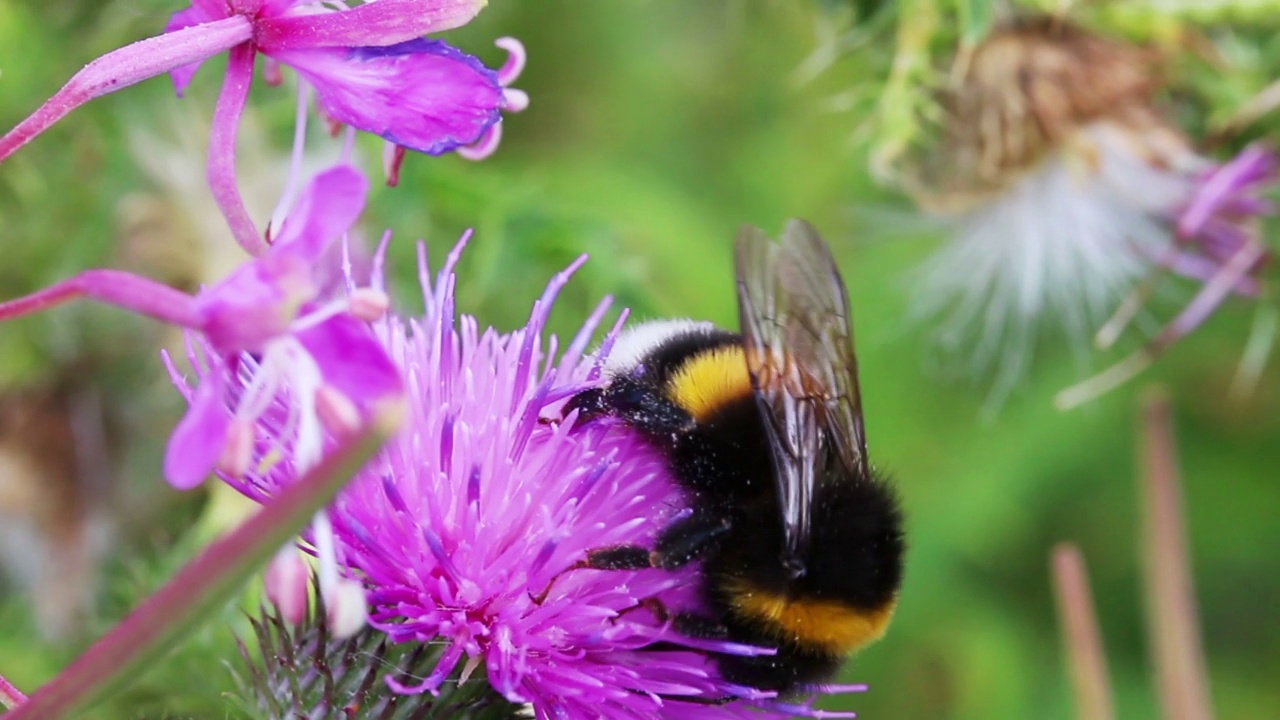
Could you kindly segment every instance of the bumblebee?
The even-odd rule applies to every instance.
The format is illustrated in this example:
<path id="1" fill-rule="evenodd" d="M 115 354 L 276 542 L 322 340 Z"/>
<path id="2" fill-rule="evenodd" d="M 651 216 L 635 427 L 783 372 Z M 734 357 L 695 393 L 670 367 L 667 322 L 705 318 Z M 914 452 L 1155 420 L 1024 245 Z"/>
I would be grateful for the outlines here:
<path id="1" fill-rule="evenodd" d="M 736 270 L 741 332 L 736 334 L 703 322 L 672 320 L 644 323 L 621 334 L 606 363 L 607 385 L 574 396 L 567 407 L 588 418 L 606 415 L 621 419 L 661 450 L 690 500 L 691 512 L 660 531 L 654 547 L 614 546 L 591 551 L 581 566 L 603 569 L 673 568 L 701 560 L 700 583 L 707 616 L 680 613 L 673 620 L 682 632 L 778 649 L 773 656 L 716 655 L 722 676 L 734 683 L 784 694 L 831 677 L 848 655 L 883 635 L 894 611 L 903 570 L 904 541 L 900 508 L 891 487 L 869 466 L 846 291 L 828 246 L 809 223 L 793 219 L 777 244 L 757 229 L 743 227 L 736 240 Z"/>

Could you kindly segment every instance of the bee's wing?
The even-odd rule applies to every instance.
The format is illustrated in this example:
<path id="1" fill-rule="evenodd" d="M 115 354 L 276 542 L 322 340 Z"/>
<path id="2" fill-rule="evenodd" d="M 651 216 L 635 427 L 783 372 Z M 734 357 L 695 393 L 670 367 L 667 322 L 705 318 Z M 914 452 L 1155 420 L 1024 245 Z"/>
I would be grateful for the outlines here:
<path id="1" fill-rule="evenodd" d="M 781 243 L 774 243 L 758 229 L 744 227 L 738 234 L 736 252 L 740 321 L 748 367 L 772 451 L 782 507 L 787 552 L 792 560 L 799 558 L 810 534 L 810 513 L 816 479 L 831 450 L 848 472 L 860 477 L 868 476 L 864 429 L 846 291 L 828 247 L 811 225 L 794 219 L 786 226 Z M 825 447 L 829 437 L 835 448 Z"/>

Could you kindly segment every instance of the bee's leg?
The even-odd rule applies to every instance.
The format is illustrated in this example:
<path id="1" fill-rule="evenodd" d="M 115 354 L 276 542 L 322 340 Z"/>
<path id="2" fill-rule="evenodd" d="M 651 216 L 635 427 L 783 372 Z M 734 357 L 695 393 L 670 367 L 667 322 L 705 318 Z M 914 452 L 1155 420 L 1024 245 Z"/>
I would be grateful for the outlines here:
<path id="1" fill-rule="evenodd" d="M 618 545 L 591 550 L 587 552 L 587 557 L 554 576 L 543 590 L 536 595 L 530 595 L 531 599 L 540 606 L 550 593 L 556 582 L 560 577 L 569 572 L 582 569 L 617 570 L 635 570 L 655 567 L 651 560 L 651 551 L 647 548 L 637 545 Z"/>
<path id="2" fill-rule="evenodd" d="M 653 560 L 652 553 L 648 548 L 637 545 L 619 545 L 589 550 L 585 559 L 575 564 L 574 568 L 585 568 L 607 570 L 635 570 L 651 568 L 657 566 Z"/>
<path id="3" fill-rule="evenodd" d="M 666 569 L 672 569 L 680 567 L 700 557 L 714 546 L 730 528 L 730 523 L 727 518 L 706 514 L 695 514 L 672 523 L 658 535 L 656 548 L 651 554 L 652 565 Z"/>
<path id="4" fill-rule="evenodd" d="M 609 407 L 606 397 L 607 389 L 598 387 L 582 391 L 572 396 L 563 406 L 561 412 L 562 418 L 574 410 L 578 411 L 579 423 L 606 413 Z"/>
<path id="5" fill-rule="evenodd" d="M 614 624 L 624 616 L 637 610 L 643 609 L 647 610 L 661 623 L 665 623 L 671 619 L 671 613 L 663 602 L 659 599 L 655 597 L 648 597 L 640 600 L 634 604 L 619 611 L 614 617 L 610 618 L 610 623 Z"/>
<path id="6" fill-rule="evenodd" d="M 640 545 L 617 545 L 588 550 L 586 557 L 568 568 L 564 572 L 581 569 L 614 570 L 637 570 L 654 568 L 671 569 L 678 568 L 696 559 L 711 548 L 730 527 L 727 519 L 706 514 L 695 514 L 674 522 L 659 534 L 656 548 L 652 550 Z M 563 572 L 554 577 L 542 592 L 531 597 L 535 603 L 542 604 Z"/>
<path id="7" fill-rule="evenodd" d="M 729 630 L 722 623 L 704 616 L 683 611 L 675 616 L 673 627 L 680 634 L 695 638 L 710 640 L 725 640 L 729 638 Z"/>
<path id="8" fill-rule="evenodd" d="M 674 522 L 659 534 L 656 548 L 652 550 L 639 545 L 617 545 L 589 551 L 585 560 L 578 563 L 575 567 L 612 570 L 636 570 L 650 568 L 675 569 L 695 560 L 712 547 L 730 527 L 728 519 L 704 514 L 695 514 Z"/>
<path id="9" fill-rule="evenodd" d="M 630 378 L 625 377 L 616 379 L 606 388 L 594 388 L 578 393 L 568 400 L 561 411 L 564 416 L 574 410 L 578 411 L 579 422 L 585 422 L 605 414 L 623 418 L 638 431 L 649 436 L 665 437 L 674 432 L 683 432 L 692 429 L 694 421 L 688 412 L 676 405 L 658 389 Z"/>

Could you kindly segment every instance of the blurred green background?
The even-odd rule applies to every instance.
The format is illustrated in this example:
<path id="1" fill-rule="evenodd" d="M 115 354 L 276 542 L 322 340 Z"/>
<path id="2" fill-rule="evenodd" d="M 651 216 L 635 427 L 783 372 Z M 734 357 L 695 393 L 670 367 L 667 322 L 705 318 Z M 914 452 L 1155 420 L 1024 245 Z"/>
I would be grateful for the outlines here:
<path id="1" fill-rule="evenodd" d="M 938 10 L 937 61 L 957 34 L 952 4 L 855 2 L 495 0 L 474 23 L 446 37 L 494 65 L 502 60 L 491 39 L 512 34 L 526 43 L 531 61 L 518 85 L 533 97 L 528 112 L 507 118 L 501 151 L 484 163 L 409 157 L 400 188 L 378 188 L 364 224 L 369 236 L 391 227 L 398 306 L 416 311 L 412 239 L 425 237 L 437 262 L 467 226 L 478 232 L 460 268 L 460 306 L 503 330 L 518 325 L 549 276 L 584 251 L 592 256 L 557 308 L 555 327 L 569 333 L 603 294 L 612 294 L 637 317 L 690 316 L 734 325 L 730 239 L 741 222 L 777 232 L 787 217 L 803 216 L 822 228 L 841 261 L 854 305 L 870 449 L 875 462 L 895 476 L 908 512 L 910 553 L 899 613 L 888 637 L 849 663 L 845 678 L 872 686 L 846 702 L 865 718 L 1067 718 L 1073 715 L 1047 571 L 1048 550 L 1059 540 L 1075 540 L 1087 554 L 1121 719 L 1155 718 L 1136 549 L 1136 416 L 1143 385 L 1165 383 L 1175 404 L 1197 593 L 1218 718 L 1280 718 L 1280 622 L 1280 542 L 1275 521 L 1280 502 L 1280 369 L 1269 367 L 1250 400 L 1231 402 L 1226 392 L 1251 323 L 1251 307 L 1230 304 L 1138 381 L 1070 414 L 1052 410 L 1052 395 L 1084 374 L 1059 342 L 1043 343 L 1029 379 L 993 418 L 980 417 L 987 385 L 939 370 L 926 327 L 905 322 L 910 270 L 943 236 L 900 195 L 875 184 L 868 169 L 871 154 L 891 132 L 880 104 L 902 15 Z M 171 494 L 158 475 L 161 444 L 181 409 L 151 348 L 172 340 L 114 310 L 77 306 L 0 327 L 0 388 L 9 403 L 44 392 L 53 419 L 82 417 L 86 397 L 105 432 L 105 479 L 87 488 L 54 479 L 29 489 L 0 484 L 0 536 L 12 557 L 35 547 L 56 557 L 65 528 L 96 526 L 96 507 L 107 506 L 109 548 L 91 612 L 63 624 L 64 640 L 46 641 L 36 629 L 37 608 L 75 583 L 18 567 L 0 581 L 0 670 L 22 687 L 35 688 L 196 548 L 212 522 L 204 497 Z M 189 287 L 229 261 L 217 250 L 219 219 L 200 204 L 201 148 L 219 77 L 212 63 L 180 102 L 161 77 L 82 108 L 0 167 L 0 297 L 13 297 L 90 266 L 130 267 Z M 10 128 L 83 64 L 104 51 L 158 31 L 176 4 L 151 0 L 0 0 L 0 127 Z M 1138 38 L 1201 37 L 1221 51 L 1221 70 L 1194 60 L 1179 65 L 1169 103 L 1194 132 L 1242 104 L 1279 73 L 1280 48 L 1262 10 L 1192 8 L 1185 17 L 1159 15 L 1138 3 L 1130 14 L 1087 4 L 1079 12 Z M 100 712 L 106 718 L 225 717 L 236 611 L 232 610 Z M 292 92 L 259 86 L 242 165 L 252 202 L 274 204 L 292 124 Z M 0 443 L 0 459 L 36 451 L 28 438 Z M 361 143 L 373 171 L 377 143 Z M 1248 132 L 1260 136 L 1276 124 L 1270 118 Z"/>

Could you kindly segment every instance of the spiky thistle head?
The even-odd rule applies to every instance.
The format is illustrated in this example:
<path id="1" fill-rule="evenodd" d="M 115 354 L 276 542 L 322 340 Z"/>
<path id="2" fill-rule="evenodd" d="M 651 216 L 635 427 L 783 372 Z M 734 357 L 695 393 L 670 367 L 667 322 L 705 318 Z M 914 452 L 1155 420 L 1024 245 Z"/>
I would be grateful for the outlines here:
<path id="1" fill-rule="evenodd" d="M 454 690 L 445 696 L 422 700 L 390 691 L 385 677 L 396 677 L 407 684 L 432 672 L 446 646 L 442 644 L 394 643 L 386 634 L 368 627 L 348 638 L 335 637 L 328 626 L 322 596 L 317 586 L 312 593 L 316 601 L 297 623 L 286 619 L 279 610 L 264 605 L 250 621 L 252 637 L 238 642 L 241 664 L 235 669 L 240 692 L 234 699 L 247 716 L 264 720 L 326 720 L 333 717 L 348 720 L 512 720 L 525 716 L 525 706 L 510 703 L 481 679 L 457 673 L 450 680 Z"/>

